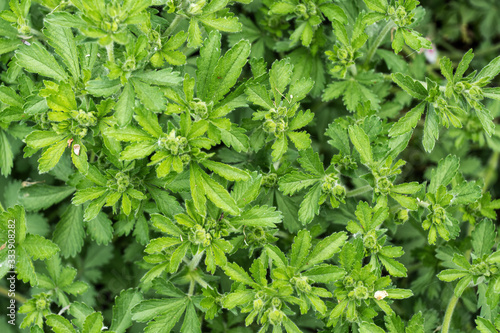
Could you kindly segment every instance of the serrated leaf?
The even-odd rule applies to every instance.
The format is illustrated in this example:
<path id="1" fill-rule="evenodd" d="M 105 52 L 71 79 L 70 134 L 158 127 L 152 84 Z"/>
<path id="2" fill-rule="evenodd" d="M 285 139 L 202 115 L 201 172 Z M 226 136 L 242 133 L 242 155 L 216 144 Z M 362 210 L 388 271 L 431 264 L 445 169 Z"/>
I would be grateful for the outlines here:
<path id="1" fill-rule="evenodd" d="M 59 203 L 70 195 L 75 191 L 75 188 L 71 186 L 56 186 L 41 184 L 36 184 L 31 186 L 22 188 L 19 192 L 20 202 L 26 210 L 30 211 L 34 211 L 46 209 L 55 204 Z"/>
<path id="2" fill-rule="evenodd" d="M 440 160 L 436 169 L 431 172 L 431 180 L 427 190 L 431 193 L 436 193 L 439 186 L 447 186 L 451 181 L 456 174 L 458 170 L 459 166 L 459 159 L 453 155 L 449 155 L 445 158 Z"/>
<path id="3" fill-rule="evenodd" d="M 406 277 L 407 275 L 407 271 L 404 265 L 400 263 L 393 259 L 385 257 L 386 256 L 379 255 L 378 257 L 382 264 L 384 266 L 391 276 L 400 277 Z"/>
<path id="4" fill-rule="evenodd" d="M 319 200 L 322 193 L 321 184 L 317 182 L 309 191 L 305 196 L 301 204 L 298 212 L 299 216 L 299 220 L 304 224 L 310 223 L 313 219 L 315 215 L 319 214 L 320 205 L 319 204 Z"/>
<path id="5" fill-rule="evenodd" d="M 426 102 L 422 102 L 408 112 L 393 125 L 388 133 L 392 137 L 398 136 L 412 131 L 416 126 L 421 117 L 425 110 Z"/>
<path id="6" fill-rule="evenodd" d="M 230 219 L 231 223 L 237 226 L 264 227 L 272 228 L 276 227 L 276 223 L 281 223 L 282 217 L 281 212 L 276 210 L 274 207 L 262 206 L 255 206 L 250 209 L 245 211 L 239 216 Z"/>
<path id="7" fill-rule="evenodd" d="M 17 63 L 29 72 L 52 78 L 58 81 L 66 81 L 68 77 L 66 73 L 57 62 L 53 56 L 38 42 L 33 42 L 30 46 L 22 45 L 16 54 Z"/>
<path id="8" fill-rule="evenodd" d="M 357 125 L 349 126 L 349 136 L 351 141 L 356 149 L 360 155 L 362 163 L 368 165 L 373 164 L 373 157 L 369 138 L 363 129 Z"/>
<path id="9" fill-rule="evenodd" d="M 339 232 L 331 235 L 323 239 L 314 247 L 305 264 L 302 269 L 306 268 L 311 267 L 324 261 L 331 258 L 335 253 L 339 252 L 341 248 L 347 240 L 347 234 L 344 232 Z"/>
<path id="10" fill-rule="evenodd" d="M 76 82 L 80 77 L 80 68 L 78 59 L 78 54 L 76 44 L 71 28 L 64 27 L 59 25 L 51 24 L 46 22 L 45 27 L 44 33 L 49 40 L 49 44 L 53 47 L 57 53 L 63 60 L 69 71 L 73 77 Z"/>
<path id="11" fill-rule="evenodd" d="M 109 243 L 112 239 L 113 235 L 113 231 L 112 222 L 105 213 L 99 212 L 95 218 L 87 222 L 87 229 L 86 227 L 87 232 L 91 237 L 91 238 L 95 240 L 97 244 L 105 244 Z"/>
<path id="12" fill-rule="evenodd" d="M 205 194 L 216 206 L 233 215 L 239 215 L 239 209 L 234 200 L 224 188 L 218 183 L 210 177 L 204 172 L 200 172 L 202 179 L 197 179 L 197 181 L 201 181 L 203 183 L 202 185 Z"/>
<path id="13" fill-rule="evenodd" d="M 67 209 L 63 213 L 60 220 L 56 226 L 53 237 L 53 241 L 58 245 L 61 251 L 61 255 L 66 258 L 69 257 L 73 257 L 79 253 L 84 243 L 85 233 L 83 226 L 83 206 L 68 205 Z"/>
<path id="14" fill-rule="evenodd" d="M 115 298 L 115 303 L 113 307 L 113 316 L 111 324 L 110 330 L 116 333 L 124 333 L 132 324 L 132 308 L 143 300 L 143 297 L 141 293 L 133 289 L 129 289 L 121 291 L 120 295 Z"/>
<path id="15" fill-rule="evenodd" d="M 496 235 L 495 228 L 491 220 L 485 218 L 482 222 L 477 225 L 472 232 L 472 246 L 474 253 L 477 257 L 481 258 L 485 255 L 490 253 L 495 243 Z"/>
<path id="16" fill-rule="evenodd" d="M 209 160 L 202 161 L 202 165 L 222 177 L 228 180 L 233 181 L 246 181 L 250 179 L 250 175 L 245 171 L 229 165 L 222 163 Z"/>
<path id="17" fill-rule="evenodd" d="M 65 318 L 59 315 L 54 314 L 50 314 L 46 316 L 46 324 L 51 327 L 54 332 L 57 333 L 76 333 L 76 331 L 73 327 L 71 323 Z"/>
<path id="18" fill-rule="evenodd" d="M 82 333 L 100 333 L 103 328 L 103 318 L 101 313 L 99 312 L 95 312 L 86 317 L 83 326 Z"/>
<path id="19" fill-rule="evenodd" d="M 392 76 L 393 81 L 397 84 L 404 90 L 413 97 L 421 100 L 425 99 L 428 95 L 428 93 L 421 83 L 415 80 L 409 76 L 401 73 L 393 73 Z"/>
<path id="20" fill-rule="evenodd" d="M 242 40 L 235 45 L 229 50 L 228 50 L 224 56 L 219 59 L 210 79 L 208 89 L 207 97 L 216 102 L 222 99 L 230 90 L 235 84 L 241 73 L 243 67 L 246 63 L 251 50 L 251 46 L 249 42 L 245 40 Z"/>

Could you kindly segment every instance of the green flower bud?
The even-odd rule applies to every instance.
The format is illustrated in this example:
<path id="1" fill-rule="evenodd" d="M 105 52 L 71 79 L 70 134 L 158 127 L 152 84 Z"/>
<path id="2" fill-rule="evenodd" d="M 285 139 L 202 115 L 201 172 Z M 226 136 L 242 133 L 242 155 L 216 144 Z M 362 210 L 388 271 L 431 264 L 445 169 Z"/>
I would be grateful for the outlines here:
<path id="1" fill-rule="evenodd" d="M 366 299 L 369 297 L 369 293 L 367 288 L 363 285 L 361 281 L 360 281 L 356 287 L 355 286 L 354 293 L 353 293 L 355 298 L 360 300 L 364 299 Z"/>
<path id="2" fill-rule="evenodd" d="M 400 209 L 396 214 L 396 223 L 403 223 L 409 220 L 409 215 L 408 210 L 404 209 Z"/>
<path id="3" fill-rule="evenodd" d="M 271 302 L 272 306 L 275 308 L 280 309 L 282 305 L 282 303 L 280 299 L 278 298 L 273 298 Z"/>
<path id="4" fill-rule="evenodd" d="M 46 299 L 44 298 L 39 298 L 35 301 L 36 309 L 39 311 L 45 310 L 48 306 L 48 303 Z"/>
<path id="5" fill-rule="evenodd" d="M 371 250 L 375 250 L 378 246 L 376 233 L 374 230 L 370 230 L 363 238 L 363 243 L 364 247 Z"/>
<path id="6" fill-rule="evenodd" d="M 484 96 L 483 92 L 481 88 L 476 86 L 472 86 L 469 90 L 469 94 L 472 99 L 477 100 L 481 100 L 485 97 Z"/>
<path id="7" fill-rule="evenodd" d="M 376 192 L 381 193 L 379 194 L 385 195 L 389 194 L 390 190 L 393 185 L 386 177 L 384 177 L 379 179 L 378 178 Z"/>
<path id="8" fill-rule="evenodd" d="M 128 72 L 133 71 L 136 67 L 136 62 L 134 57 L 128 57 L 126 61 L 125 61 L 121 67 L 121 68 L 123 71 Z"/>
<path id="9" fill-rule="evenodd" d="M 267 187 L 273 187 L 276 185 L 277 181 L 277 174 L 273 173 L 267 173 L 269 174 L 264 174 L 262 178 L 262 186 Z"/>
<path id="10" fill-rule="evenodd" d="M 293 277 L 290 282 L 299 290 L 304 293 L 308 293 L 311 292 L 312 288 L 310 284 L 308 282 L 308 278 L 306 277 Z"/>
<path id="11" fill-rule="evenodd" d="M 266 133 L 274 134 L 276 131 L 276 123 L 272 120 L 266 120 L 264 123 L 263 128 Z"/>
<path id="12" fill-rule="evenodd" d="M 399 6 L 396 11 L 395 13 L 398 19 L 399 18 L 400 20 L 404 19 L 407 14 L 405 8 L 403 6 Z"/>
<path id="13" fill-rule="evenodd" d="M 445 223 L 446 213 L 445 209 L 439 206 L 434 206 L 431 215 L 431 220 L 433 224 L 437 224 L 437 225 Z"/>
<path id="14" fill-rule="evenodd" d="M 300 16 L 305 16 L 307 12 L 307 8 L 304 4 L 300 4 L 296 6 L 294 11 L 297 16 L 302 17 Z"/>
<path id="15" fill-rule="evenodd" d="M 349 275 L 347 276 L 345 276 L 342 283 L 343 283 L 344 286 L 348 288 L 351 287 L 353 287 L 355 283 L 354 279 Z"/>
<path id="16" fill-rule="evenodd" d="M 253 309 L 257 311 L 259 311 L 263 308 L 264 304 L 264 302 L 260 299 L 255 299 L 253 302 Z"/>
<path id="17" fill-rule="evenodd" d="M 277 123 L 276 124 L 276 132 L 281 133 L 285 131 L 286 131 L 287 125 L 287 124 L 283 119 L 279 119 Z"/>
<path id="18" fill-rule="evenodd" d="M 390 6 L 387 11 L 387 13 L 390 17 L 391 16 L 395 15 L 396 11 L 394 7 L 392 6 Z"/>
<path id="19" fill-rule="evenodd" d="M 340 60 L 346 60 L 349 56 L 349 52 L 344 48 L 339 48 L 337 52 L 337 58 Z"/>
<path id="20" fill-rule="evenodd" d="M 465 84 L 462 82 L 458 82 L 455 86 L 455 91 L 458 93 L 462 93 L 466 88 Z"/>
<path id="21" fill-rule="evenodd" d="M 116 181 L 117 187 L 118 192 L 122 192 L 122 193 L 126 191 L 130 184 L 130 177 L 126 174 L 122 172 L 118 172 L 115 177 Z"/>
<path id="22" fill-rule="evenodd" d="M 190 102 L 189 105 L 190 109 L 194 112 L 193 113 L 199 116 L 203 119 L 207 117 L 208 115 L 208 111 L 206 103 L 202 101 L 198 101 L 200 102 Z"/>
<path id="23" fill-rule="evenodd" d="M 188 8 L 187 11 L 188 15 L 198 15 L 202 13 L 202 10 L 206 3 L 206 1 L 204 0 L 200 0 L 195 3 L 191 3 Z"/>
<path id="24" fill-rule="evenodd" d="M 31 29 L 30 27 L 26 25 L 22 25 L 22 26 L 18 28 L 18 33 L 23 36 L 29 36 L 31 31 Z"/>
<path id="25" fill-rule="evenodd" d="M 269 313 L 269 320 L 272 325 L 276 326 L 281 325 L 282 319 L 283 321 L 284 313 L 280 310 L 278 310 L 274 309 L 276 310 L 271 310 Z"/>

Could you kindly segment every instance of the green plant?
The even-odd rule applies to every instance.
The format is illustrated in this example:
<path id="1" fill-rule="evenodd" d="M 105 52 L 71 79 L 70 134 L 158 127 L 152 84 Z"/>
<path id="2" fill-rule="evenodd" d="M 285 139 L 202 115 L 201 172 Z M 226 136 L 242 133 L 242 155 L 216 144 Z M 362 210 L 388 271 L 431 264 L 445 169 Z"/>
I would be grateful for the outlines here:
<path id="1" fill-rule="evenodd" d="M 500 57 L 492 57 L 495 23 L 480 22 L 489 1 L 453 3 L 449 17 L 441 1 L 430 3 L 427 15 L 417 0 L 286 0 L 282 1 L 172 0 L 13 0 L 0 6 L 0 178 L 3 197 L 0 203 L 0 289 L 2 306 L 17 305 L 17 322 L 0 319 L 1 332 L 203 332 L 391 332 L 500 332 L 500 253 L 495 209 L 499 209 L 497 170 L 500 148 L 500 133 L 495 122 L 500 113 L 498 80 Z M 492 32 L 474 40 L 478 53 L 463 48 L 452 28 L 456 17 L 461 18 L 464 40 L 471 42 L 467 28 Z M 433 48 L 431 40 L 439 47 L 439 63 L 426 63 L 421 50 Z M 436 21 L 447 35 L 428 39 L 420 31 L 432 36 Z"/>

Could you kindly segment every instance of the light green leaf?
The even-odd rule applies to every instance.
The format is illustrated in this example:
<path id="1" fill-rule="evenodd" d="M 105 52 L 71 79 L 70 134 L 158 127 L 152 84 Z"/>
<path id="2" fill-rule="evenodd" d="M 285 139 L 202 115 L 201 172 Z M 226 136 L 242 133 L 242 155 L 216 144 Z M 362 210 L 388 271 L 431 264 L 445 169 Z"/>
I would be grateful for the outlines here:
<path id="1" fill-rule="evenodd" d="M 54 314 L 50 314 L 46 316 L 46 324 L 52 328 L 53 332 L 58 333 L 76 333 L 75 329 L 74 329 L 72 324 L 65 318 L 59 315 Z"/>
<path id="2" fill-rule="evenodd" d="M 166 100 L 163 94 L 158 87 L 147 84 L 139 80 L 135 79 L 136 80 L 131 80 L 138 98 L 140 99 L 144 106 L 154 112 L 164 112 L 166 109 Z"/>
<path id="3" fill-rule="evenodd" d="M 292 172 L 283 176 L 279 180 L 279 189 L 286 195 L 292 195 L 297 192 L 307 187 L 311 186 L 320 181 L 320 178 L 316 176 L 312 176 L 301 172 L 293 171 Z"/>
<path id="4" fill-rule="evenodd" d="M 250 277 L 246 271 L 235 263 L 228 263 L 223 269 L 225 273 L 228 277 L 234 281 L 243 283 L 243 284 L 251 286 L 255 286 L 256 284 Z"/>
<path id="5" fill-rule="evenodd" d="M 356 149 L 360 155 L 362 163 L 366 165 L 371 165 L 373 162 L 373 157 L 369 138 L 366 134 L 362 128 L 357 125 L 351 125 L 348 130 L 350 139 Z"/>
<path id="6" fill-rule="evenodd" d="M 120 295 L 115 298 L 115 303 L 113 307 L 113 315 L 110 330 L 116 333 L 124 333 L 132 324 L 132 314 L 131 312 L 133 307 L 143 300 L 143 294 L 133 289 L 121 290 Z"/>
<path id="7" fill-rule="evenodd" d="M 315 215 L 319 214 L 319 207 L 320 209 L 319 200 L 322 192 L 320 183 L 316 183 L 309 191 L 305 196 L 304 199 L 300 205 L 300 208 L 298 212 L 299 216 L 299 220 L 304 224 L 310 223 L 313 219 Z"/>
<path id="8" fill-rule="evenodd" d="M 115 107 L 115 111 L 114 116 L 117 120 L 119 126 L 123 127 L 129 124 L 132 118 L 135 102 L 135 94 L 131 83 L 127 82 L 124 87 L 119 99 Z"/>
<path id="9" fill-rule="evenodd" d="M 399 119 L 397 123 L 394 123 L 389 132 L 389 136 L 393 137 L 401 135 L 411 131 L 415 128 L 422 115 L 425 110 L 426 102 L 422 102 L 405 114 L 405 116 Z"/>
<path id="10" fill-rule="evenodd" d="M 285 88 L 290 84 L 293 71 L 293 66 L 288 60 L 284 59 L 282 60 L 274 62 L 270 71 L 269 72 L 269 80 L 274 97 L 275 101 L 281 101 L 281 94 L 284 94 Z"/>
<path id="11" fill-rule="evenodd" d="M 275 207 L 261 206 L 255 206 L 241 213 L 241 215 L 230 219 L 231 223 L 237 226 L 262 227 L 275 228 L 277 223 L 281 223 L 282 218 L 281 212 L 276 210 Z"/>
<path id="12" fill-rule="evenodd" d="M 245 171 L 229 165 L 223 163 L 212 161 L 207 159 L 201 163 L 207 168 L 222 177 L 230 181 L 246 181 L 250 179 L 250 175 Z"/>
<path id="13" fill-rule="evenodd" d="M 428 93 L 421 83 L 415 80 L 411 77 L 407 75 L 400 73 L 393 73 L 392 76 L 393 81 L 397 84 L 404 90 L 413 97 L 421 100 L 425 99 L 428 95 Z"/>
<path id="14" fill-rule="evenodd" d="M 66 81 L 68 77 L 66 73 L 57 62 L 53 56 L 38 42 L 33 42 L 30 46 L 22 45 L 19 49 L 15 56 L 18 64 L 29 72 L 52 78 L 58 81 Z"/>
<path id="15" fill-rule="evenodd" d="M 73 257 L 79 253 L 84 243 L 85 233 L 83 226 L 83 210 L 82 206 L 68 205 L 67 209 L 65 210 L 56 226 L 53 237 L 53 241 L 58 245 L 61 251 L 61 255 L 66 258 L 69 257 Z"/>
<path id="16" fill-rule="evenodd" d="M 75 188 L 70 186 L 56 186 L 41 184 L 36 184 L 31 186 L 22 188 L 19 193 L 20 197 L 20 202 L 24 207 L 28 211 L 38 210 L 42 210 L 47 208 L 65 199 L 75 191 Z"/>
<path id="17" fill-rule="evenodd" d="M 63 154 L 67 146 L 67 141 L 64 139 L 45 149 L 42 154 L 38 161 L 39 165 L 39 173 L 45 173 L 49 171 L 54 168 L 59 161 Z"/>
<path id="18" fill-rule="evenodd" d="M 365 3 L 369 9 L 380 13 L 385 14 L 387 10 L 387 1 L 385 0 L 364 0 Z"/>
<path id="19" fill-rule="evenodd" d="M 246 40 L 242 40 L 228 50 L 224 56 L 219 59 L 209 82 L 207 97 L 214 102 L 221 100 L 230 90 L 235 84 L 241 73 L 243 67 L 246 63 L 251 50 L 251 44 Z"/>
<path id="20" fill-rule="evenodd" d="M 205 195 L 218 207 L 229 213 L 233 215 L 239 215 L 239 209 L 234 200 L 229 194 L 223 187 L 204 172 L 200 172 L 202 178 L 195 181 L 203 183 L 202 187 L 203 187 Z"/>
<path id="21" fill-rule="evenodd" d="M 103 327 L 103 318 L 101 313 L 99 312 L 95 312 L 91 314 L 85 319 L 81 333 L 99 333 L 102 331 Z"/>
<path id="22" fill-rule="evenodd" d="M 65 27 L 59 25 L 51 24 L 46 22 L 44 33 L 49 40 L 49 44 L 55 49 L 56 53 L 60 56 L 67 67 L 73 78 L 76 81 L 80 79 L 80 70 L 78 53 L 75 40 L 71 28 Z"/>
<path id="23" fill-rule="evenodd" d="M 407 275 L 407 271 L 404 265 L 393 259 L 385 257 L 386 256 L 380 255 L 378 257 L 383 266 L 384 266 L 391 276 L 398 277 L 406 277 Z"/>
<path id="24" fill-rule="evenodd" d="M 288 139 L 287 141 L 285 134 L 281 134 L 276 140 L 272 146 L 272 150 L 273 150 L 271 154 L 273 162 L 276 162 L 287 152 L 288 148 Z"/>
<path id="25" fill-rule="evenodd" d="M 436 169 L 432 170 L 431 175 L 431 180 L 427 190 L 431 193 L 436 193 L 438 187 L 442 185 L 446 187 L 451 181 L 456 174 L 458 170 L 459 166 L 459 160 L 455 155 L 449 155 L 445 158 L 440 160 Z"/>
<path id="26" fill-rule="evenodd" d="M 209 89 L 214 71 L 219 59 L 221 51 L 220 52 L 221 44 L 221 34 L 214 29 L 208 36 L 200 50 L 200 55 L 197 59 L 197 80 L 196 82 L 197 96 L 203 100 L 206 100 L 208 95 Z"/>
<path id="27" fill-rule="evenodd" d="M 242 24 L 237 21 L 239 20 L 235 17 L 221 17 L 217 18 L 213 15 L 208 16 L 204 16 L 199 19 L 203 24 L 220 31 L 229 32 L 237 32 L 241 31 Z"/>
<path id="28" fill-rule="evenodd" d="M 304 261 L 308 255 L 311 247 L 311 236 L 308 230 L 300 230 L 295 238 L 291 247 L 290 258 L 290 265 L 294 267 L 301 267 Z"/>
<path id="29" fill-rule="evenodd" d="M 168 87 L 179 85 L 183 80 L 178 71 L 173 73 L 172 68 L 165 68 L 160 70 L 154 71 L 146 71 L 139 73 L 134 73 L 133 77 L 138 79 L 146 83 L 151 84 L 163 86 L 170 86 Z"/>
<path id="30" fill-rule="evenodd" d="M 112 222 L 105 213 L 99 212 L 96 217 L 87 222 L 87 232 L 96 243 L 100 245 L 109 243 L 112 239 L 113 235 L 113 231 Z"/>
<path id="31" fill-rule="evenodd" d="M 313 250 L 306 261 L 306 263 L 301 269 L 309 268 L 326 260 L 331 258 L 335 253 L 339 252 L 341 248 L 347 240 L 347 234 L 344 232 L 337 232 L 321 240 L 317 245 L 313 247 Z"/>
<path id="32" fill-rule="evenodd" d="M 468 68 L 470 63 L 474 57 L 473 50 L 471 49 L 466 53 L 464 54 L 461 60 L 456 69 L 454 77 L 454 82 L 457 82 L 461 80 L 465 72 Z"/>
<path id="33" fill-rule="evenodd" d="M 476 257 L 481 258 L 485 255 L 490 253 L 495 243 L 496 236 L 495 227 L 491 220 L 485 219 L 476 226 L 472 232 L 472 246 Z"/>
<path id="34" fill-rule="evenodd" d="M 303 150 L 308 148 L 311 147 L 311 140 L 308 132 L 303 131 L 301 132 L 297 132 L 293 131 L 294 132 L 288 132 L 287 134 L 290 139 L 298 150 Z"/>
<path id="35" fill-rule="evenodd" d="M 11 172 L 13 165 L 13 161 L 14 157 L 11 146 L 7 137 L 4 131 L 0 131 L 0 167 L 1 175 L 5 177 L 9 176 Z"/>

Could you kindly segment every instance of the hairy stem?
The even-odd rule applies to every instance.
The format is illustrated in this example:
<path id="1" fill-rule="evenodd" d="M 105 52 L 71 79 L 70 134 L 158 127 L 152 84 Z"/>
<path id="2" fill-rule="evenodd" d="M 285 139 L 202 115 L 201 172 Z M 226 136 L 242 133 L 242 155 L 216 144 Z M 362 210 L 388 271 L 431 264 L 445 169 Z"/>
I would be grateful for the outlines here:
<path id="1" fill-rule="evenodd" d="M 496 152 L 493 152 L 488 162 L 487 168 L 485 169 L 484 174 L 484 181 L 483 192 L 485 192 L 493 181 L 497 174 L 497 170 L 498 162 L 500 156 L 499 152 L 495 151 Z"/>
<path id="2" fill-rule="evenodd" d="M 13 298 L 17 301 L 21 303 L 24 303 L 28 300 L 24 296 L 16 292 L 12 298 Z M 9 290 L 4 287 L 0 286 L 0 294 L 2 295 L 10 298 L 9 294 Z"/>
<path id="3" fill-rule="evenodd" d="M 193 280 L 191 280 L 189 287 L 188 294 L 189 298 L 191 296 L 193 296 L 195 287 L 195 281 Z"/>
<path id="4" fill-rule="evenodd" d="M 188 266 L 189 269 L 192 270 L 196 269 L 200 262 L 203 257 L 204 253 L 204 251 L 202 251 L 193 256 L 193 257 L 189 263 Z"/>
<path id="5" fill-rule="evenodd" d="M 115 62 L 114 51 L 114 43 L 112 42 L 106 46 L 107 55 L 109 62 L 113 63 Z"/>
<path id="6" fill-rule="evenodd" d="M 459 299 L 457 296 L 453 295 L 448 304 L 443 322 L 441 333 L 448 333 L 450 328 L 451 321 L 453 314 L 454 310 Z"/>
<path id="7" fill-rule="evenodd" d="M 165 31 L 163 35 L 164 37 L 168 36 L 172 33 L 181 21 L 182 19 L 182 17 L 178 15 L 176 15 L 176 16 L 172 22 L 171 22 L 169 26 Z"/>
<path id="8" fill-rule="evenodd" d="M 396 26 L 394 22 L 391 20 L 389 20 L 379 34 L 368 50 L 366 58 L 364 64 L 365 67 L 367 67 L 372 59 L 376 51 L 390 30 Z"/>
<path id="9" fill-rule="evenodd" d="M 372 190 L 372 187 L 369 185 L 368 185 L 361 187 L 347 192 L 345 197 L 351 197 L 356 196 L 362 194 L 363 194 Z"/>

